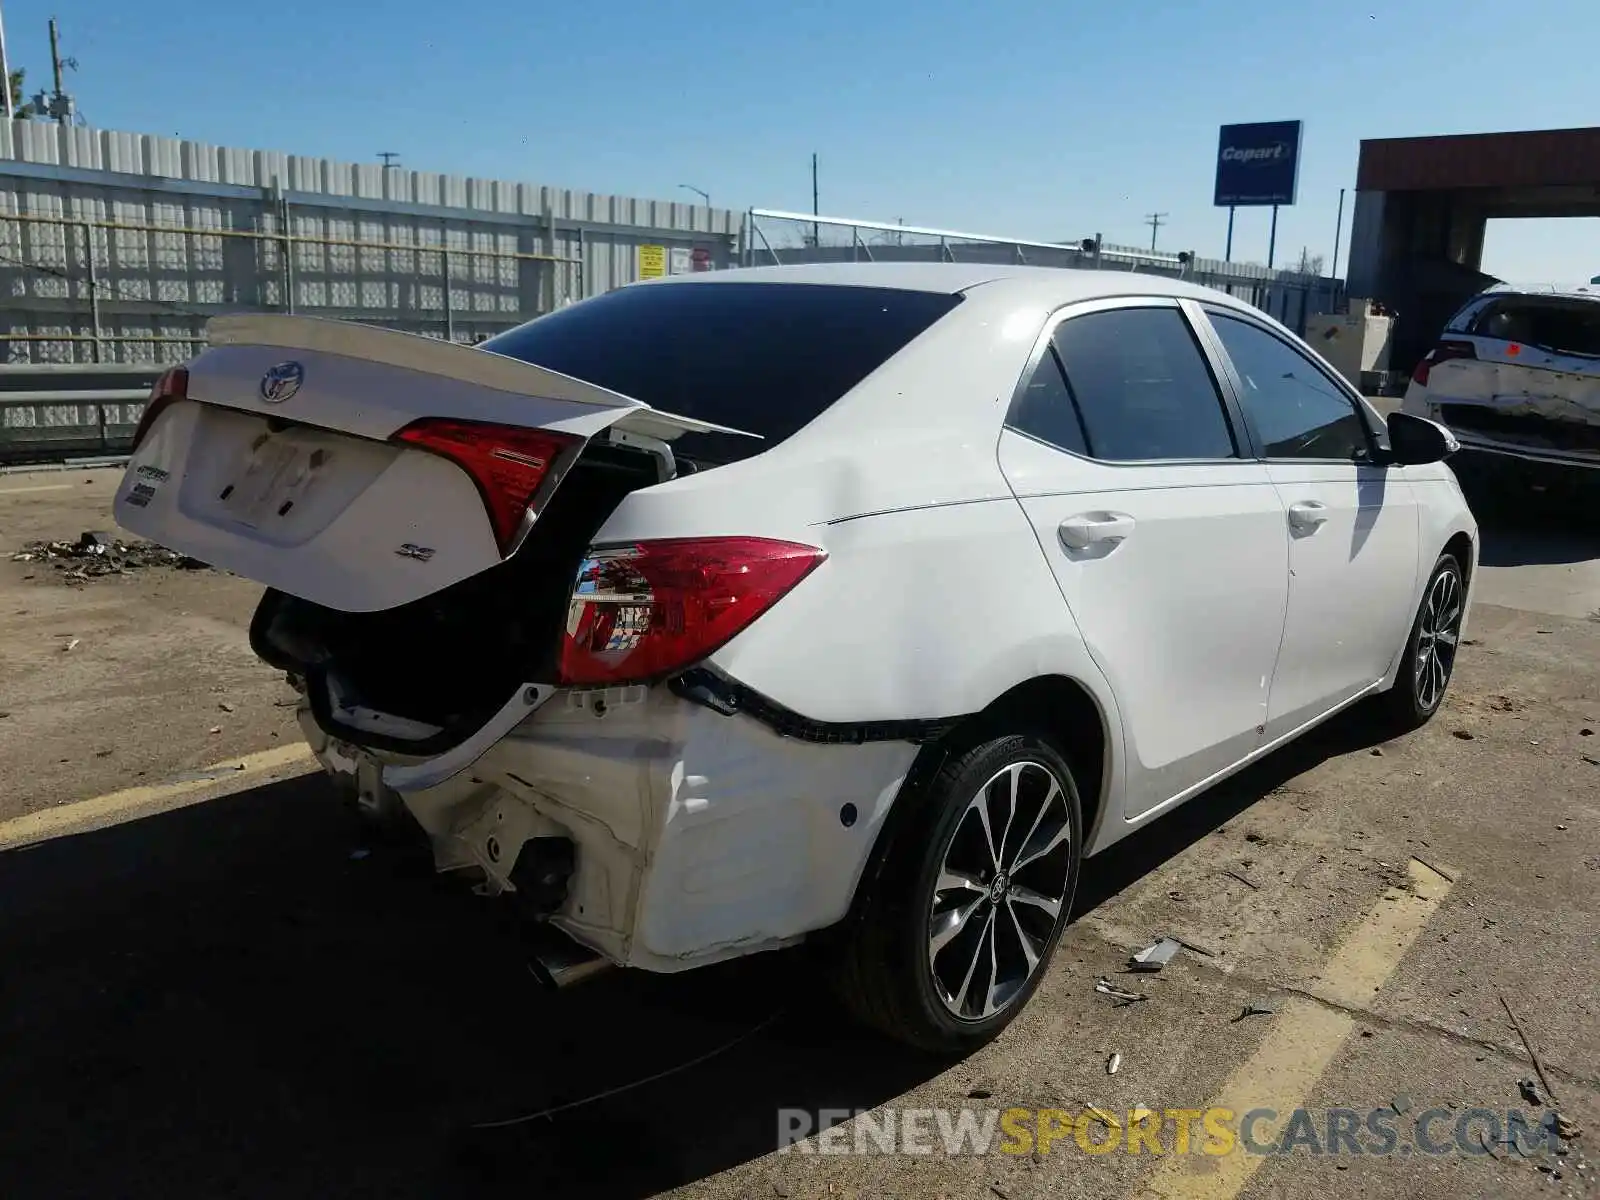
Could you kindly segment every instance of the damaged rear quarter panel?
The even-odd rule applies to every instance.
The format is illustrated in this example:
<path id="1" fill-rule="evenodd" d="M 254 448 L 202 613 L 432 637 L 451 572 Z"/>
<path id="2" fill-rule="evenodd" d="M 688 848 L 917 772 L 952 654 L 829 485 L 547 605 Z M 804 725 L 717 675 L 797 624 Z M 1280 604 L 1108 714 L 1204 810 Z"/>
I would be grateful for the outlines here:
<path id="1" fill-rule="evenodd" d="M 843 919 L 880 826 L 918 750 L 906 741 L 853 746 L 817 745 L 782 737 L 748 717 L 719 715 L 656 686 L 638 703 L 608 707 L 601 716 L 578 695 L 544 708 L 479 762 L 473 774 L 532 804 L 541 814 L 566 827 L 578 846 L 578 867 L 567 906 L 555 922 L 628 965 L 668 972 L 782 944 Z"/>

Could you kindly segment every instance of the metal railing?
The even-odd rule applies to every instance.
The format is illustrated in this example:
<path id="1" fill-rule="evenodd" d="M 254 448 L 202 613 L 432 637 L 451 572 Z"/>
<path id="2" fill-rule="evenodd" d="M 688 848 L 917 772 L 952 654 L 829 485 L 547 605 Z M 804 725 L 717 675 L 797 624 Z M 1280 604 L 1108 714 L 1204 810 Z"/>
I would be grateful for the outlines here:
<path id="1" fill-rule="evenodd" d="M 747 210 L 743 260 L 746 265 L 829 262 L 960 262 L 1142 272 L 1182 279 L 1219 290 L 1261 308 L 1300 334 L 1304 332 L 1307 316 L 1336 311 L 1343 291 L 1339 280 L 1246 264 L 1204 259 L 1190 252 L 1164 252 L 1108 243 L 1099 235 L 1056 243 L 856 218 L 836 217 L 782 210 L 754 208 Z"/>
<path id="2" fill-rule="evenodd" d="M 896 251 L 933 251 L 941 262 L 994 261 L 992 249 L 1005 251 L 1007 259 L 1020 265 L 1079 265 L 1079 259 L 1131 269 L 1149 268 L 1170 272 L 1182 272 L 1193 256 L 1104 243 L 1099 235 L 1062 242 L 1047 242 L 863 219 L 826 216 L 773 209 L 747 209 L 746 265 L 792 261 L 817 261 L 817 252 L 847 251 L 851 261 L 902 261 L 909 257 Z"/>
<path id="3" fill-rule="evenodd" d="M 153 366 L 74 364 L 0 366 L 0 465 L 66 461 L 87 456 L 101 457 L 126 454 L 158 370 Z"/>

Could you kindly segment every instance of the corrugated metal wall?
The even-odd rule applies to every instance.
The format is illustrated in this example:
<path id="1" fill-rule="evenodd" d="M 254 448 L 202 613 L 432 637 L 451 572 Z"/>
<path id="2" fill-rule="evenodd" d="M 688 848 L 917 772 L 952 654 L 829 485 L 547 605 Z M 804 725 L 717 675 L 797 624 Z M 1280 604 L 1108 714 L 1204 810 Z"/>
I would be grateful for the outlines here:
<path id="1" fill-rule="evenodd" d="M 186 358 L 209 315 L 261 309 L 350 318 L 467 341 L 500 330 L 560 305 L 640 278 L 642 246 L 662 248 L 650 257 L 681 267 L 690 254 L 705 268 L 730 264 L 741 214 L 694 205 L 202 144 L 165 137 L 57 126 L 48 122 L 0 122 L 0 340 L 8 362 L 157 362 Z"/>

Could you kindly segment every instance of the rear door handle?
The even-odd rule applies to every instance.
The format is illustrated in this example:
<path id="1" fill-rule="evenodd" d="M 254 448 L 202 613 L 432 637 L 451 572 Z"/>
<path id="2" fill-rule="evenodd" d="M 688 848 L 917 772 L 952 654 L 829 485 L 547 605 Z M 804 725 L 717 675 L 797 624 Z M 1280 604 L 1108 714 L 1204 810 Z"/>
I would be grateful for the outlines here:
<path id="1" fill-rule="evenodd" d="M 1288 511 L 1290 523 L 1295 529 L 1312 533 L 1328 519 L 1327 506 L 1315 500 L 1298 502 L 1290 505 Z"/>
<path id="2" fill-rule="evenodd" d="M 1060 540 L 1068 549 L 1085 550 L 1095 545 L 1120 543 L 1132 535 L 1135 523 L 1132 517 L 1122 513 L 1097 512 L 1076 515 L 1061 522 L 1059 529 Z"/>

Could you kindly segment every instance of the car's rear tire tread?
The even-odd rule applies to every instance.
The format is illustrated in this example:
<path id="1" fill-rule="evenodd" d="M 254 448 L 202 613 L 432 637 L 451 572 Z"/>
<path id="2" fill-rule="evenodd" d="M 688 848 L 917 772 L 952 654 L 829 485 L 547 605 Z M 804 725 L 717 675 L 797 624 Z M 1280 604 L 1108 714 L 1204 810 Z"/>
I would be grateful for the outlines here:
<path id="1" fill-rule="evenodd" d="M 1049 755 L 1060 769 L 1074 816 L 1074 852 L 1082 859 L 1081 805 L 1071 765 L 1045 735 L 1030 732 L 991 736 L 947 757 L 923 784 L 910 786 L 897 803 L 875 874 L 863 877 L 857 905 L 832 952 L 829 966 L 834 992 L 851 1015 L 864 1024 L 896 1040 L 934 1054 L 967 1052 L 990 1040 L 1021 1010 L 1046 970 L 1061 931 L 1059 925 L 1023 998 L 1010 1007 L 1000 1025 L 959 1032 L 933 1018 L 918 998 L 920 967 L 913 942 L 908 936 L 911 906 L 920 900 L 917 882 L 928 854 L 943 852 L 937 836 L 949 805 L 967 803 L 963 790 L 972 780 L 1024 752 L 1034 756 Z M 1074 864 L 1065 907 L 1069 910 L 1079 871 Z"/>

